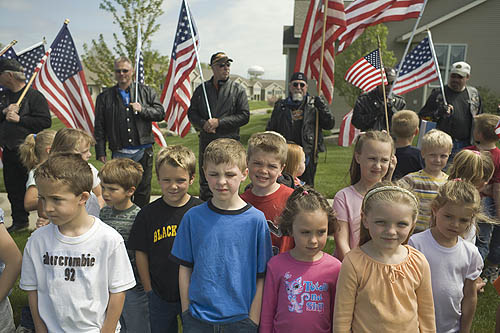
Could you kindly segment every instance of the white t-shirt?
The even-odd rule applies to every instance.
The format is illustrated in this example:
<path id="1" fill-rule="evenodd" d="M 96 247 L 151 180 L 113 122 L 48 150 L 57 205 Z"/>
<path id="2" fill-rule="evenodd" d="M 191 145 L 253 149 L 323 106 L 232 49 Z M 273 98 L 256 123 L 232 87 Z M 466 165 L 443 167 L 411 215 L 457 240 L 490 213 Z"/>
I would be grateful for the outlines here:
<path id="1" fill-rule="evenodd" d="M 483 266 L 483 261 L 477 248 L 471 243 L 459 237 L 456 245 L 450 248 L 441 246 L 433 237 L 429 229 L 410 237 L 409 244 L 424 254 L 430 265 L 435 312 L 437 333 L 458 332 L 460 328 L 461 310 L 461 303 L 464 295 L 463 290 L 465 279 L 474 280 L 480 276 Z"/>
<path id="2" fill-rule="evenodd" d="M 20 288 L 27 291 L 38 290 L 38 308 L 40 315 L 50 332 L 100 332 L 105 316 L 110 293 L 116 293 L 125 291 L 135 286 L 134 276 L 122 237 L 117 231 L 105 224 L 98 218 L 94 217 L 94 223 L 90 230 L 78 237 L 69 237 L 60 233 L 56 225 L 50 224 L 33 232 L 25 247 L 22 265 Z M 116 331 L 120 331 L 119 324 Z"/>
<path id="3" fill-rule="evenodd" d="M 100 184 L 100 178 L 98 176 L 98 172 L 99 172 L 92 164 L 88 163 L 92 171 L 93 177 L 93 184 L 92 188 L 94 189 L 96 187 Z"/>
<path id="4" fill-rule="evenodd" d="M 27 189 L 32 186 L 36 186 L 36 183 L 34 177 L 34 173 L 35 169 L 31 169 L 28 174 L 28 178 L 26 184 L 26 189 Z"/>

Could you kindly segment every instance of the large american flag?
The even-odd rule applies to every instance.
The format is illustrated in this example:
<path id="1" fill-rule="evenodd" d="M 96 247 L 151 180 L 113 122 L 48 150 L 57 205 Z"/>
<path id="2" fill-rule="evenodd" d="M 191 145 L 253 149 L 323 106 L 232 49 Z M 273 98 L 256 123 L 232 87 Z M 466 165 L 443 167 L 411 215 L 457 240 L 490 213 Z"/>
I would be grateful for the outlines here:
<path id="1" fill-rule="evenodd" d="M 68 127 L 73 128 L 78 128 L 93 134 L 94 114 L 94 105 L 87 87 L 86 81 L 80 60 L 72 38 L 66 23 L 65 23 L 52 44 L 35 70 L 39 72 L 34 81 L 34 87 L 40 91 L 46 98 L 52 112 Z"/>
<path id="2" fill-rule="evenodd" d="M 322 82 L 321 90 L 328 102 L 332 103 L 334 82 L 334 43 L 337 36 L 336 31 L 342 26 L 346 25 L 343 0 L 311 0 L 303 30 L 301 37 L 294 72 L 303 72 L 309 78 L 315 79 L 319 83 L 321 56 L 322 37 L 324 16 L 323 5 L 326 1 L 327 7 L 327 15 L 325 35 L 324 52 Z"/>
<path id="3" fill-rule="evenodd" d="M 438 79 L 438 75 L 430 46 L 428 37 L 425 37 L 405 58 L 402 67 L 396 82 L 392 89 L 395 94 L 404 94 L 420 87 L 437 79 Z M 395 66 L 398 68 L 399 64 Z"/>
<path id="4" fill-rule="evenodd" d="M 376 25 L 383 22 L 400 21 L 410 18 L 414 18 L 418 17 L 423 7 L 425 0 L 356 0 L 345 10 L 347 24 L 345 30 L 340 34 L 339 38 L 338 53 L 342 52 L 362 34 L 366 27 Z"/>
<path id="5" fill-rule="evenodd" d="M 382 83 L 381 76 L 381 66 L 379 50 L 376 49 L 360 59 L 353 64 L 346 72 L 344 79 L 348 82 L 361 89 L 366 92 L 371 90 Z M 385 74 L 384 72 L 384 83 L 387 84 Z"/>
<path id="6" fill-rule="evenodd" d="M 166 111 L 166 120 L 168 129 L 175 132 L 183 137 L 190 131 L 190 123 L 187 116 L 187 111 L 190 105 L 191 93 L 192 95 L 189 75 L 196 65 L 197 61 L 193 40 L 191 32 L 191 26 L 198 46 L 199 44 L 199 38 L 196 26 L 185 1 L 183 0 L 181 7 L 180 14 L 168 71 L 161 99 Z"/>
<path id="7" fill-rule="evenodd" d="M 139 84 L 144 84 L 145 82 L 144 63 L 143 56 L 141 48 L 142 48 L 141 37 L 140 33 L 138 33 L 137 41 L 136 58 L 136 72 L 137 75 L 136 78 Z M 152 121 L 152 131 L 156 142 L 161 146 L 167 147 L 165 139 L 157 123 Z M 136 99 L 137 97 L 137 90 L 136 92 Z"/>

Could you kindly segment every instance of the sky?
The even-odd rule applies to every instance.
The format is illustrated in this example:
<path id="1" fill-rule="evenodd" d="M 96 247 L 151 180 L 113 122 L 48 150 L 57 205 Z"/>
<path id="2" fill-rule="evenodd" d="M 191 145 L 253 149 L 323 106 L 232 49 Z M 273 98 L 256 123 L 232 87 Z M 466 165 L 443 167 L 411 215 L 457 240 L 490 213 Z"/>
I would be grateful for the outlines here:
<path id="1" fill-rule="evenodd" d="M 199 53 L 202 62 L 208 63 L 211 55 L 218 51 L 225 51 L 234 61 L 230 72 L 246 77 L 248 68 L 255 65 L 263 67 L 265 72 L 262 78 L 269 79 L 285 79 L 285 57 L 282 52 L 283 25 L 292 25 L 294 0 L 189 0 L 189 5 L 198 29 L 201 43 Z M 69 28 L 80 55 L 83 53 L 83 44 L 97 38 L 101 32 L 109 46 L 114 45 L 112 34 L 116 32 L 120 36 L 119 26 L 113 24 L 112 15 L 99 8 L 100 0 L 0 0 L 0 42 L 5 45 L 15 39 L 19 42 L 13 47 L 18 52 L 46 38 L 48 48 L 56 36 L 66 18 L 70 19 Z M 159 50 L 162 54 L 170 56 L 173 44 L 173 39 L 179 15 L 181 0 L 164 0 L 163 8 L 165 13 L 156 21 L 160 24 L 160 30 L 152 37 L 152 48 Z"/>

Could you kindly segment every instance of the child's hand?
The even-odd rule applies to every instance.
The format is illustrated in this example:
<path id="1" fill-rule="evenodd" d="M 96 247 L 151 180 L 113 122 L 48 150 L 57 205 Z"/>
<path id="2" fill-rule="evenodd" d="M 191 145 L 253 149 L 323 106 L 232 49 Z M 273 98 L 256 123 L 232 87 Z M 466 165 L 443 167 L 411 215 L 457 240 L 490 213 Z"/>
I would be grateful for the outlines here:
<path id="1" fill-rule="evenodd" d="M 44 226 L 48 225 L 50 222 L 50 220 L 43 217 L 38 217 L 36 223 L 36 229 L 37 229 Z"/>

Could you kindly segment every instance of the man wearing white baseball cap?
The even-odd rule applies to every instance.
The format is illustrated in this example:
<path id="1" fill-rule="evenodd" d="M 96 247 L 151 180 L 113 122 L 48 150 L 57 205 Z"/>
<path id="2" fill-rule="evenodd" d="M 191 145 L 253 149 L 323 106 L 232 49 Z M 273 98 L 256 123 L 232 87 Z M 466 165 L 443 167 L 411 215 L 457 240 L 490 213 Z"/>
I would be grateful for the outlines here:
<path id="1" fill-rule="evenodd" d="M 437 122 L 437 128 L 449 134 L 453 139 L 453 148 L 450 158 L 450 162 L 454 155 L 463 148 L 471 144 L 472 134 L 472 127 L 473 117 L 482 112 L 482 105 L 480 95 L 476 88 L 467 85 L 471 71 L 471 66 L 465 62 L 462 61 L 453 63 L 448 82 L 444 89 L 447 103 L 447 105 L 444 104 L 442 93 L 440 88 L 434 88 L 426 103 L 419 113 L 420 118 L 428 119 Z"/>

